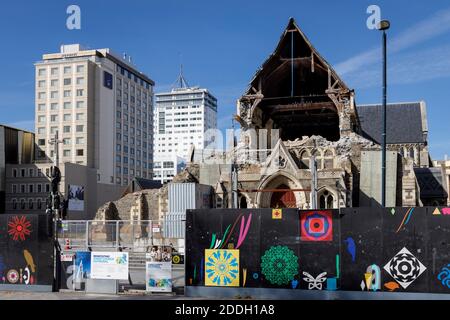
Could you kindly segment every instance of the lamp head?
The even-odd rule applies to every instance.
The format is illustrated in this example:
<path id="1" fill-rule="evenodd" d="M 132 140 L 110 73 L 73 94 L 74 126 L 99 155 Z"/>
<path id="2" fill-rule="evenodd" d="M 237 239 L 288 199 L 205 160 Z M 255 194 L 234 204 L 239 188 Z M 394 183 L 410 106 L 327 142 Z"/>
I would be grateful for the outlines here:
<path id="1" fill-rule="evenodd" d="M 386 30 L 390 28 L 390 22 L 387 20 L 383 20 L 379 22 L 377 26 L 378 30 Z"/>

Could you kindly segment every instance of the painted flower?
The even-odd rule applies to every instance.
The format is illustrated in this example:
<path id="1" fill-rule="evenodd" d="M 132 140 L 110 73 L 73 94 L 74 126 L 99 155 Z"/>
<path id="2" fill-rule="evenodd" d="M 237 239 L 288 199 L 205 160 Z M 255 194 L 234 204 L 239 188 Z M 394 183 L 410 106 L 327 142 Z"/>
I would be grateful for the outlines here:
<path id="1" fill-rule="evenodd" d="M 267 250 L 262 257 L 261 266 L 262 273 L 269 282 L 275 285 L 285 285 L 290 283 L 298 273 L 299 264 L 298 263 L 298 258 L 291 249 L 285 246 L 274 246 Z"/>
<path id="2" fill-rule="evenodd" d="M 12 237 L 15 242 L 19 239 L 24 242 L 26 237 L 27 236 L 31 234 L 30 226 L 31 228 L 31 223 L 27 220 L 25 216 L 21 216 L 19 220 L 19 216 L 14 216 L 8 223 L 8 234 Z"/>
<path id="3" fill-rule="evenodd" d="M 209 279 L 216 285 L 230 286 L 239 276 L 239 265 L 238 258 L 233 255 L 233 253 L 227 250 L 215 250 L 211 256 L 207 257 L 206 264 L 206 274 Z"/>

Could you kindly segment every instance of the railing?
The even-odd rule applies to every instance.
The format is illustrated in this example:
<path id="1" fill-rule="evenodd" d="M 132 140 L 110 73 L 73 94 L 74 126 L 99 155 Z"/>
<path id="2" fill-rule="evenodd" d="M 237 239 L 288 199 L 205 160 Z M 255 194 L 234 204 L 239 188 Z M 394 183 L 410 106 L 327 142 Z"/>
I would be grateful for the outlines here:
<path id="1" fill-rule="evenodd" d="M 170 245 L 176 240 L 184 237 L 184 221 L 176 220 L 172 219 L 168 224 L 168 229 L 165 231 L 165 221 L 154 221 L 149 220 L 141 221 L 80 221 L 68 220 L 62 222 L 62 226 L 58 232 L 58 237 L 62 248 L 68 250 L 78 250 L 92 248 L 99 249 L 103 248 L 127 250 L 134 250 L 145 251 L 150 247 L 155 245 L 159 246 Z M 178 232 L 169 232 L 173 227 Z"/>

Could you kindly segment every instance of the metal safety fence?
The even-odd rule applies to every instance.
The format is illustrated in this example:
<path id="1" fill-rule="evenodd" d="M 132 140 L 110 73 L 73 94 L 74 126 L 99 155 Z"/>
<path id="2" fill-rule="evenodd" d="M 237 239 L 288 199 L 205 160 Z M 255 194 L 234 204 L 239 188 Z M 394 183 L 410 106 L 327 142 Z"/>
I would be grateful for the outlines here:
<path id="1" fill-rule="evenodd" d="M 181 215 L 176 215 L 162 221 L 156 220 L 134 221 L 91 221 L 71 220 L 63 221 L 61 227 L 58 231 L 58 238 L 62 248 L 79 249 L 83 249 L 92 248 L 97 249 L 104 248 L 137 251 L 144 251 L 153 246 L 180 246 L 181 241 L 184 237 L 184 221 L 180 221 Z"/>
<path id="2" fill-rule="evenodd" d="M 135 290 L 145 291 L 146 285 L 146 263 L 153 260 L 165 252 L 170 252 L 170 258 L 172 262 L 172 280 L 174 289 L 184 287 L 185 252 L 184 229 L 185 223 L 183 215 L 174 215 L 162 221 L 157 220 L 133 221 L 93 221 L 71 220 L 63 221 L 58 231 L 58 237 L 63 257 L 72 257 L 90 252 L 128 252 L 129 256 L 128 270 L 130 279 L 118 281 L 119 291 L 124 292 Z M 69 262 L 65 262 L 62 272 L 63 278 L 62 289 L 87 291 L 92 290 L 92 286 L 87 278 L 79 280 L 73 273 L 80 268 L 75 265 L 75 258 L 70 258 Z"/>

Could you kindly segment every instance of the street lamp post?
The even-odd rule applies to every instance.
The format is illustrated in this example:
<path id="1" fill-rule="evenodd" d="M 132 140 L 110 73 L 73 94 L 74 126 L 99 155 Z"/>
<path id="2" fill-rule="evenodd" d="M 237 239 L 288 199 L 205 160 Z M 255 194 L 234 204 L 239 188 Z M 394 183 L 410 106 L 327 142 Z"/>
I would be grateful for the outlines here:
<path id="1" fill-rule="evenodd" d="M 386 30 L 388 30 L 390 26 L 390 22 L 386 20 L 382 20 L 378 25 L 378 30 L 383 31 L 382 40 L 383 54 L 382 52 L 383 60 L 383 94 L 382 117 L 382 142 L 381 140 L 382 148 L 382 170 L 381 197 L 382 207 L 386 207 L 386 142 L 387 120 L 387 113 L 386 109 L 387 101 L 387 39 Z"/>

